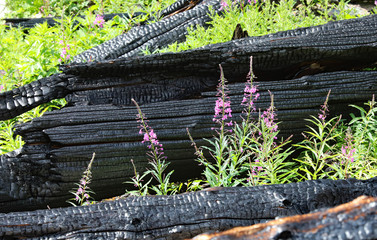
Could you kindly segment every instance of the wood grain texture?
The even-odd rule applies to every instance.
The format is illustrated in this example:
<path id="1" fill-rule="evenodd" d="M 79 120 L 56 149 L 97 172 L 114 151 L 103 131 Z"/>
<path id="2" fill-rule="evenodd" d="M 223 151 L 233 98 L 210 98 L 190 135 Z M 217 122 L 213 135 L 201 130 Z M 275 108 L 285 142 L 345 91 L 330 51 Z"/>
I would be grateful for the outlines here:
<path id="1" fill-rule="evenodd" d="M 331 180 L 321 180 L 287 184 L 273 185 L 244 188 L 240 187 L 230 188 L 216 188 L 203 191 L 170 196 L 129 197 L 125 199 L 107 202 L 81 207 L 74 207 L 5 214 L 0 214 L 0 237 L 5 238 L 72 239 L 180 239 L 192 237 L 200 233 L 212 230 L 223 230 L 238 226 L 244 226 L 267 221 L 279 216 L 288 216 L 308 213 L 315 210 L 327 207 L 331 207 L 348 202 L 362 195 L 377 196 L 376 188 L 377 178 L 362 181 L 353 179 L 335 181 Z"/>

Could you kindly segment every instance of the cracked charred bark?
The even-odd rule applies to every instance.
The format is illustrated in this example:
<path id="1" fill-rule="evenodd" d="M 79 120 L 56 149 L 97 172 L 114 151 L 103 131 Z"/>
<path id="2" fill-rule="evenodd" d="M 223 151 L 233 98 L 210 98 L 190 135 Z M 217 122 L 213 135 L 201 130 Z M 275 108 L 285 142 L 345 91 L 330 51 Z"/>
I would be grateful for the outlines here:
<path id="1" fill-rule="evenodd" d="M 342 240 L 351 239 L 356 240 L 377 239 L 377 198 L 362 196 L 348 203 L 329 209 L 327 209 L 308 214 L 282 218 L 265 223 L 257 224 L 252 226 L 235 228 L 224 232 L 209 234 L 202 234 L 192 239 L 194 240 L 245 240 L 249 239 L 258 240 L 298 239 L 327 240 L 335 239 Z"/>
<path id="2" fill-rule="evenodd" d="M 13 117 L 44 102 L 65 96 L 70 106 L 60 110 L 47 113 L 42 117 L 17 127 L 17 131 L 26 143 L 21 150 L 1 156 L 0 195 L 0 212 L 29 210 L 38 208 L 62 206 L 70 196 L 68 192 L 78 180 L 94 152 L 96 156 L 93 171 L 92 189 L 97 193 L 96 199 L 122 194 L 125 186 L 121 184 L 134 174 L 129 161 L 133 158 L 140 172 L 147 166 L 144 145 L 140 143 L 135 119 L 136 109 L 130 105 L 130 98 L 136 99 L 150 120 L 150 125 L 156 130 L 176 173 L 183 179 L 199 175 L 200 171 L 193 160 L 193 151 L 185 130 L 187 126 L 199 145 L 203 143 L 202 137 L 211 137 L 213 107 L 216 99 L 215 89 L 219 75 L 218 64 L 222 65 L 230 84 L 231 96 L 235 118 L 240 120 L 243 83 L 249 70 L 249 57 L 253 55 L 254 67 L 261 95 L 257 108 L 267 108 L 270 103 L 268 89 L 273 93 L 282 132 L 286 136 L 293 134 L 297 136 L 306 128 L 304 119 L 311 115 L 316 115 L 329 89 L 332 89 L 330 100 L 331 113 L 347 115 L 347 104 L 361 104 L 370 99 L 377 89 L 377 71 L 337 71 L 343 69 L 352 69 L 370 65 L 377 61 L 377 15 L 364 18 L 330 23 L 326 25 L 283 32 L 260 37 L 247 38 L 180 53 L 170 53 L 97 62 L 72 64 L 63 67 L 63 73 L 40 80 L 11 91 L 0 94 L 0 115 L 2 119 Z M 327 73 L 304 76 L 323 71 Z"/>
<path id="3" fill-rule="evenodd" d="M 331 207 L 348 202 L 361 195 L 376 196 L 377 178 L 366 180 L 358 180 L 352 179 L 335 181 L 331 180 L 320 180 L 297 183 L 240 188 L 216 188 L 203 191 L 170 196 L 129 197 L 123 200 L 119 200 L 76 208 L 75 207 L 6 214 L 0 214 L 0 236 L 12 238 L 66 239 L 181 239 L 194 236 L 200 233 L 211 230 L 224 230 L 236 226 L 243 226 L 267 221 L 279 216 L 288 216 L 307 213 L 314 210 L 326 207 Z"/>

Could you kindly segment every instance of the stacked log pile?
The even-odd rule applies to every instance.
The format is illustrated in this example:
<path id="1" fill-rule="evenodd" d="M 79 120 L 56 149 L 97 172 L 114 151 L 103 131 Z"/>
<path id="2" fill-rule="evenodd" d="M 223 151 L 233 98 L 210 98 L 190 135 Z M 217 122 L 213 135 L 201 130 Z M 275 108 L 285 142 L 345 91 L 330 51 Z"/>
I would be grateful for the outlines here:
<path id="1" fill-rule="evenodd" d="M 135 174 L 129 160 L 134 159 L 138 171 L 143 171 L 148 163 L 145 152 L 146 148 L 138 135 L 135 107 L 131 103 L 131 97 L 138 101 L 163 144 L 172 167 L 181 179 L 199 176 L 200 170 L 195 162 L 194 150 L 186 133 L 187 127 L 199 145 L 214 134 L 212 118 L 216 95 L 215 90 L 219 76 L 219 63 L 223 68 L 229 84 L 234 118 L 240 120 L 244 83 L 250 67 L 250 56 L 253 56 L 254 70 L 261 97 L 257 104 L 257 108 L 266 109 L 270 104 L 269 91 L 273 93 L 282 135 L 299 137 L 307 124 L 304 119 L 317 114 L 331 88 L 330 105 L 332 114 L 347 114 L 349 104 L 362 104 L 371 99 L 377 88 L 377 71 L 360 71 L 364 67 L 372 67 L 377 60 L 377 16 L 371 16 L 350 20 L 333 22 L 320 26 L 299 29 L 258 37 L 245 38 L 183 52 L 129 57 L 146 44 L 162 42 L 174 35 L 182 33 L 183 29 L 207 14 L 209 4 L 213 4 L 215 9 L 219 9 L 219 1 L 203 1 L 192 9 L 176 14 L 157 23 L 132 30 L 127 34 L 103 44 L 76 57 L 74 62 L 61 68 L 63 72 L 7 92 L 0 94 L 0 118 L 5 119 L 13 117 L 51 99 L 65 97 L 69 105 L 61 110 L 47 113 L 42 117 L 17 127 L 17 133 L 23 137 L 25 144 L 23 148 L 1 156 L 0 195 L 0 211 L 4 212 L 63 206 L 70 197 L 69 191 L 79 179 L 94 151 L 97 155 L 93 165 L 93 176 L 92 189 L 97 193 L 96 198 L 100 199 L 122 194 L 125 187 L 123 183 Z M 123 57 L 110 60 L 105 59 L 113 57 Z M 90 58 L 97 61 L 84 62 Z M 182 22 L 176 26 L 178 19 Z"/>
<path id="2" fill-rule="evenodd" d="M 66 200 L 71 198 L 69 191 L 80 178 L 94 151 L 96 156 L 93 166 L 93 180 L 91 186 L 98 199 L 119 195 L 125 191 L 123 183 L 135 174 L 129 160 L 133 159 L 139 172 L 147 167 L 146 149 L 138 134 L 135 108 L 131 102 L 132 98 L 138 101 L 164 146 L 170 165 L 182 179 L 198 176 L 201 172 L 194 160 L 194 150 L 186 133 L 187 127 L 197 143 L 204 144 L 203 138 L 213 137 L 212 121 L 220 63 L 228 80 L 234 118 L 238 122 L 241 118 L 244 83 L 250 68 L 250 57 L 253 56 L 253 67 L 261 97 L 257 104 L 257 108 L 266 109 L 270 104 L 270 92 L 274 94 L 274 104 L 277 108 L 282 137 L 293 134 L 297 140 L 306 127 L 305 119 L 316 114 L 330 89 L 330 110 L 332 114 L 347 114 L 349 104 L 362 104 L 371 99 L 377 90 L 377 71 L 362 71 L 366 67 L 374 67 L 377 60 L 377 16 L 329 23 L 321 26 L 299 29 L 258 37 L 245 38 L 183 52 L 138 56 L 140 50 L 146 47 L 157 48 L 176 40 L 183 40 L 187 27 L 208 22 L 209 6 L 221 14 L 220 0 L 191 1 L 180 0 L 164 11 L 167 17 L 153 24 L 135 27 L 129 32 L 75 57 L 73 63 L 61 67 L 62 72 L 10 91 L 0 94 L 0 120 L 9 119 L 50 100 L 65 97 L 69 105 L 60 110 L 47 113 L 42 117 L 17 127 L 16 132 L 23 137 L 25 144 L 22 149 L 0 156 L 0 212 L 12 212 L 64 206 Z M 0 214 L 0 238 L 34 238 L 47 239 L 68 238 L 175 239 L 188 238 L 210 230 L 221 230 L 263 222 L 279 217 L 296 215 L 348 202 L 362 195 L 377 197 L 376 178 L 367 180 L 323 180 L 283 185 L 261 186 L 250 188 L 209 189 L 204 191 L 173 196 L 135 197 L 78 208 L 66 208 L 28 212 Z M 376 203 L 375 199 L 361 199 L 356 202 L 325 212 L 280 220 L 255 227 L 250 230 L 224 233 L 220 238 L 227 239 L 237 236 L 247 239 L 249 233 L 274 238 L 300 237 L 314 232 L 309 236 L 318 239 L 340 219 L 350 219 L 352 229 L 339 224 L 331 234 L 343 233 L 352 236 L 376 236 Z M 279 225 L 277 232 L 271 226 Z M 320 216 L 327 216 L 322 222 Z M 218 235 L 205 235 L 212 238 Z"/>

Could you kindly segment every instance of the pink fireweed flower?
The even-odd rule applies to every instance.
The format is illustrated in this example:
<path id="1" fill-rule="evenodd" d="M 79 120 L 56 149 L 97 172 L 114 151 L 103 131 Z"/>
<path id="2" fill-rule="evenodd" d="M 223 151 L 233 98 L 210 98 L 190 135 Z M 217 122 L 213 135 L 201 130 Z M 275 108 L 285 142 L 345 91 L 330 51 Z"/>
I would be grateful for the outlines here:
<path id="1" fill-rule="evenodd" d="M 152 149 L 153 146 L 154 148 L 155 149 L 157 154 L 163 154 L 162 150 L 163 152 L 162 144 L 158 142 L 157 136 L 154 131 L 155 130 L 151 129 L 147 124 L 146 127 L 146 132 L 142 132 L 143 138 L 142 144 L 143 143 L 149 142 L 148 148 L 151 149 Z M 144 130 L 144 125 L 143 128 Z"/>
<path id="2" fill-rule="evenodd" d="M 64 62 L 70 59 L 70 54 L 69 56 L 68 52 L 70 49 L 70 45 L 68 44 L 65 45 L 64 41 L 62 40 L 60 40 L 59 44 L 63 46 L 63 47 L 61 51 L 60 58 L 58 61 L 60 62 Z"/>
<path id="3" fill-rule="evenodd" d="M 254 103 L 259 98 L 260 94 L 259 93 L 255 93 L 258 91 L 257 86 L 253 85 L 253 81 L 254 77 L 252 70 L 252 57 L 250 57 L 250 71 L 247 76 L 247 81 L 245 85 L 244 92 L 243 101 L 242 99 L 241 105 L 245 106 L 243 113 L 247 115 L 249 120 L 249 118 L 250 114 L 256 110 Z"/>
<path id="4" fill-rule="evenodd" d="M 328 109 L 328 101 L 331 90 L 330 90 L 327 95 L 326 99 L 323 105 L 321 105 L 320 114 L 319 112 L 318 118 L 323 122 L 324 122 L 327 116 L 329 110 Z"/>
<path id="5" fill-rule="evenodd" d="M 356 150 L 355 148 L 350 148 L 350 146 L 343 146 L 341 147 L 341 151 L 343 158 L 347 161 L 354 162 L 354 158 L 353 156 Z M 344 162 L 342 161 L 341 163 L 343 164 Z"/>
<path id="6" fill-rule="evenodd" d="M 83 175 L 79 182 L 77 190 L 73 191 L 70 192 L 75 195 L 74 201 L 75 200 L 79 205 L 83 205 L 85 203 L 84 201 L 89 199 L 90 197 L 89 193 L 91 193 L 90 187 L 88 185 L 90 184 L 91 180 L 91 170 L 92 164 L 94 160 L 95 155 L 94 152 L 92 158 L 90 161 L 86 170 L 85 170 Z M 72 204 L 76 206 L 77 205 L 71 202 Z"/>
<path id="7" fill-rule="evenodd" d="M 104 16 L 98 15 L 97 14 L 95 21 L 93 22 L 95 26 L 96 25 L 101 28 L 103 28 L 103 25 L 105 21 L 103 17 Z"/>
<path id="8" fill-rule="evenodd" d="M 86 183 L 87 183 L 85 179 L 81 179 L 80 182 L 81 185 L 86 185 Z"/>
<path id="9" fill-rule="evenodd" d="M 226 8 L 229 7 L 228 3 L 224 0 L 223 1 L 222 0 L 220 4 L 221 6 L 219 10 L 221 11 Z"/>
<path id="10" fill-rule="evenodd" d="M 220 130 L 223 131 L 224 126 L 228 126 L 229 127 L 233 126 L 233 122 L 230 119 L 232 116 L 231 102 L 229 97 L 228 94 L 228 90 L 226 84 L 226 80 L 224 76 L 222 67 L 219 64 L 220 68 L 220 72 L 221 71 L 219 83 L 217 87 L 217 94 L 218 98 L 217 98 L 214 110 L 215 112 L 213 119 L 213 122 L 220 124 Z"/>
<path id="11" fill-rule="evenodd" d="M 152 128 L 148 125 L 148 121 L 144 114 L 142 112 L 139 106 L 136 101 L 133 98 L 132 101 L 136 106 L 138 111 L 137 117 L 137 121 L 139 124 L 139 129 L 140 127 L 139 134 L 144 136 L 143 137 L 142 143 L 149 143 L 147 147 L 151 149 L 152 155 L 154 155 L 159 158 L 160 157 L 164 154 L 163 149 L 164 151 L 163 146 L 159 141 L 156 134 Z M 166 158 L 165 155 L 164 158 Z"/>
<path id="12" fill-rule="evenodd" d="M 44 6 L 41 6 L 39 9 L 39 13 L 42 14 L 44 14 L 45 10 L 44 11 Z"/>
<path id="13" fill-rule="evenodd" d="M 274 111 L 274 107 L 272 106 L 270 106 L 266 111 L 265 110 L 261 116 L 261 118 L 267 128 L 273 132 L 276 132 L 278 128 L 278 125 L 273 121 L 276 120 L 276 115 Z"/>
<path id="14" fill-rule="evenodd" d="M 252 84 L 249 79 L 245 87 L 244 92 L 244 96 L 241 104 L 245 106 L 252 106 L 253 108 L 254 101 L 256 101 L 259 97 L 260 96 L 259 93 L 252 97 L 254 93 L 255 94 L 258 90 L 257 87 L 252 85 Z"/>
<path id="15" fill-rule="evenodd" d="M 81 194 L 83 191 L 82 187 L 80 186 L 77 191 L 77 194 Z"/>
<path id="16" fill-rule="evenodd" d="M 347 165 L 350 162 L 354 162 L 354 154 L 356 151 L 356 150 L 353 143 L 353 137 L 350 129 L 347 129 L 346 136 L 345 141 L 346 139 L 346 145 L 341 147 L 341 156 L 343 160 L 342 160 L 341 164 L 344 164 L 344 159 L 346 162 Z"/>
<path id="17" fill-rule="evenodd" d="M 259 175 L 259 174 L 263 169 L 263 167 L 261 166 L 253 166 L 251 170 L 252 175 Z M 258 159 L 256 159 L 255 162 L 256 164 L 260 164 L 260 160 Z"/>

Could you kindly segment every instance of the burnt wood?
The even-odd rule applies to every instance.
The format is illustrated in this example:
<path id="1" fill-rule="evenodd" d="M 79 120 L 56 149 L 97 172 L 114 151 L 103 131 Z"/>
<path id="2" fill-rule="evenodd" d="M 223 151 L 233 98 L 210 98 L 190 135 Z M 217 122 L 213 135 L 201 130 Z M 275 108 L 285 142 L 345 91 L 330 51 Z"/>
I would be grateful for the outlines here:
<path id="1" fill-rule="evenodd" d="M 223 230 L 238 226 L 243 226 L 268 221 L 280 216 L 289 216 L 307 213 L 311 211 L 327 207 L 331 207 L 348 202 L 361 195 L 376 196 L 377 178 L 366 180 L 358 180 L 352 179 L 335 181 L 331 180 L 320 180 L 297 183 L 251 187 L 217 188 L 171 196 L 161 196 L 129 197 L 125 199 L 107 202 L 81 207 L 74 207 L 5 214 L 0 214 L 0 237 L 16 239 L 25 238 L 53 239 L 184 239 L 211 230 Z M 368 216 L 368 224 L 375 224 L 376 216 Z M 307 216 L 302 216 L 303 221 Z M 374 214 L 376 208 L 374 203 Z"/>
<path id="2" fill-rule="evenodd" d="M 16 116 L 42 103 L 47 102 L 54 98 L 60 98 L 69 93 L 76 95 L 90 95 L 87 90 L 92 90 L 104 88 L 123 89 L 125 100 L 117 105 L 128 105 L 132 96 L 141 99 L 134 93 L 141 93 L 150 94 L 154 87 L 159 88 L 163 85 L 165 89 L 162 97 L 151 96 L 145 97 L 144 102 L 153 102 L 181 98 L 188 98 L 198 94 L 204 89 L 213 89 L 219 76 L 219 63 L 223 67 L 227 78 L 232 82 L 244 81 L 245 77 L 249 70 L 249 57 L 254 56 L 254 71 L 259 81 L 280 80 L 296 78 L 321 72 L 328 72 L 342 70 L 355 70 L 368 66 L 373 66 L 377 60 L 377 15 L 362 18 L 335 22 L 311 28 L 304 28 L 258 37 L 250 37 L 179 53 L 169 53 L 127 58 L 116 59 L 99 62 L 79 63 L 62 66 L 63 73 L 52 76 L 4 93 L 0 93 L 0 119 L 5 120 Z M 83 55 L 89 56 L 98 50 L 89 50 Z M 111 99 L 116 97 L 108 96 L 108 102 L 113 103 Z M 114 48 L 101 46 L 101 50 Z M 70 100 L 71 104 L 79 104 L 74 101 Z M 90 104 L 97 104 L 94 99 Z M 113 45 L 110 41 L 105 44 Z"/>
<path id="3" fill-rule="evenodd" d="M 187 29 L 190 27 L 194 27 L 197 25 L 208 27 L 211 20 L 210 13 L 210 9 L 213 9 L 214 13 L 220 14 L 225 10 L 221 9 L 220 0 L 179 0 L 177 3 L 172 5 L 165 10 L 162 14 L 166 14 L 167 16 L 159 21 L 151 24 L 146 25 L 136 26 L 126 33 L 118 36 L 78 55 L 73 58 L 73 62 L 80 63 L 92 61 L 99 61 L 109 59 L 113 59 L 121 57 L 128 57 L 140 55 L 140 51 L 147 49 L 151 52 L 175 42 L 181 42 L 186 39 Z M 244 4 L 248 4 L 246 0 L 243 0 Z"/>
<path id="4" fill-rule="evenodd" d="M 213 136 L 213 110 L 216 99 L 215 89 L 219 78 L 219 64 L 221 64 L 229 83 L 234 119 L 239 121 L 242 110 L 241 104 L 245 79 L 249 69 L 250 56 L 253 56 L 254 68 L 261 96 L 257 103 L 257 108 L 266 109 L 270 104 L 269 90 L 273 93 L 282 135 L 299 137 L 301 132 L 307 129 L 305 119 L 317 114 L 331 88 L 330 105 L 332 114 L 347 114 L 350 110 L 349 104 L 362 104 L 371 99 L 377 88 L 377 71 L 355 71 L 361 67 L 373 65 L 377 60 L 377 15 L 364 18 L 335 22 L 316 27 L 299 29 L 258 37 L 245 38 L 179 53 L 170 53 L 119 59 L 97 62 L 71 64 L 62 67 L 63 72 L 4 93 L 0 93 L 0 115 L 3 120 L 13 117 L 44 102 L 66 96 L 69 105 L 61 110 L 47 113 L 42 117 L 17 127 L 16 132 L 21 135 L 26 143 L 23 148 L 0 157 L 0 212 L 6 212 L 63 206 L 71 196 L 68 192 L 80 178 L 94 151 L 97 155 L 93 165 L 93 182 L 91 187 L 97 194 L 94 198 L 99 199 L 122 194 L 125 187 L 123 183 L 133 176 L 133 169 L 129 161 L 134 158 L 138 171 L 143 171 L 148 164 L 145 145 L 140 142 L 135 116 L 137 111 L 130 101 L 132 97 L 140 103 L 143 111 L 150 120 L 150 126 L 154 128 L 165 148 L 165 152 L 179 181 L 198 176 L 201 171 L 194 160 L 194 151 L 186 133 L 186 126 L 198 144 L 204 144 L 203 137 L 209 138 Z"/>
<path id="5" fill-rule="evenodd" d="M 19 151 L 1 156 L 0 195 L 0 211 L 15 211 L 42 208 L 48 205 L 52 207 L 62 206 L 71 196 L 68 192 L 80 178 L 94 151 L 96 156 L 93 166 L 93 181 L 90 186 L 96 193 L 96 200 L 122 194 L 125 188 L 124 182 L 134 175 L 130 160 L 134 159 L 138 170 L 143 171 L 147 166 L 146 146 L 140 142 L 142 137 L 138 133 L 136 118 L 137 111 L 134 106 L 124 106 L 109 104 L 99 105 L 79 105 L 46 113 L 43 117 L 35 119 L 30 123 L 18 126 L 17 131 L 26 143 Z M 286 81 L 258 82 L 261 97 L 256 104 L 258 108 L 266 109 L 270 104 L 269 89 L 274 95 L 274 104 L 278 109 L 278 120 L 282 122 L 280 126 L 283 136 L 294 134 L 299 137 L 301 132 L 307 129 L 304 119 L 318 114 L 320 105 L 324 103 L 328 90 L 332 89 L 330 100 L 331 112 L 336 113 L 345 113 L 351 109 L 347 105 L 351 99 L 354 104 L 362 104 L 366 99 L 370 99 L 377 90 L 377 72 L 345 72 L 325 73 Z M 146 103 L 140 107 L 149 119 L 149 125 L 155 129 L 175 172 L 173 176 L 179 176 L 181 180 L 199 176 L 201 171 L 194 160 L 194 151 L 186 132 L 187 127 L 197 143 L 204 144 L 203 137 L 211 138 L 215 132 L 211 128 L 215 126 L 212 120 L 216 97 L 216 91 L 206 91 L 196 98 L 152 103 Z M 235 83 L 229 85 L 234 119 L 240 121 L 241 105 L 244 83 Z"/>
<path id="6" fill-rule="evenodd" d="M 246 227 L 239 227 L 218 233 L 206 234 L 202 234 L 192 239 L 194 240 L 244 240 L 251 239 L 256 240 L 299 239 L 326 240 L 337 239 L 341 240 L 352 239 L 356 240 L 377 239 L 377 198 L 361 196 L 351 202 L 329 209 L 319 210 L 313 213 L 282 218 L 264 223 L 254 225 Z"/>

